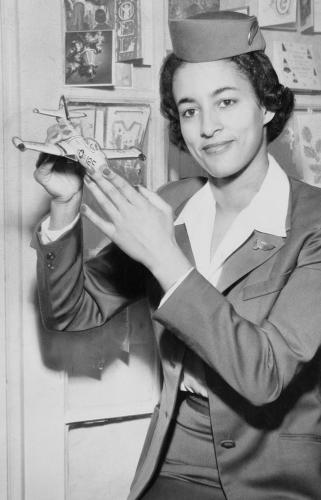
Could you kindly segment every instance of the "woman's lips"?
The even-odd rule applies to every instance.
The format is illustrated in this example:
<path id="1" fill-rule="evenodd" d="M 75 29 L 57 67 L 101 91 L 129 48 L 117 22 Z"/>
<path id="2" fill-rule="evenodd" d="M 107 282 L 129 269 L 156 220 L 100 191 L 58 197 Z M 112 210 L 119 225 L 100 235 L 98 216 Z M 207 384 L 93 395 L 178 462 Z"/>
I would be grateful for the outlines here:
<path id="1" fill-rule="evenodd" d="M 202 149 L 205 153 L 212 154 L 219 153 L 225 150 L 231 145 L 233 141 L 231 140 L 227 141 L 223 141 L 218 143 L 209 143 L 203 146 Z"/>

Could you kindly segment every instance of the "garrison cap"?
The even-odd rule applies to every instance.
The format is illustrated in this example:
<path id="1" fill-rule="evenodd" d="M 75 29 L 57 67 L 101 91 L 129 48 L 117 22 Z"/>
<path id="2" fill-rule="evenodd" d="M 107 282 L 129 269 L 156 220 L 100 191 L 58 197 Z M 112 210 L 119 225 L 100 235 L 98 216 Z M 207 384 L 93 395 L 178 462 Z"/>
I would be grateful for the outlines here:
<path id="1" fill-rule="evenodd" d="M 265 49 L 265 41 L 259 27 L 256 16 L 250 16 L 232 11 L 211 11 L 192 16 L 185 19 L 169 20 L 169 27 L 174 53 L 177 57 L 187 62 L 201 62 L 212 61 L 230 57 L 244 53 Z"/>

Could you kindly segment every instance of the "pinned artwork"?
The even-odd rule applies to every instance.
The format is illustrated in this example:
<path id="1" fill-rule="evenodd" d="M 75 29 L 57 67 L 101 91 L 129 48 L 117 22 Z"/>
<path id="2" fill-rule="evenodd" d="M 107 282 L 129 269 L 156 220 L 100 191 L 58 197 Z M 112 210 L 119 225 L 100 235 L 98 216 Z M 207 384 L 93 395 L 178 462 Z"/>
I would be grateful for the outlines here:
<path id="1" fill-rule="evenodd" d="M 97 141 L 103 151 L 121 151 L 123 156 L 116 159 L 109 158 L 110 167 L 127 179 L 131 184 L 145 184 L 145 167 L 144 142 L 150 114 L 150 105 L 118 105 L 98 103 L 90 103 L 70 102 L 70 110 L 76 110 L 84 112 L 87 118 L 81 118 L 75 121 L 74 126 L 79 128 L 80 133 L 86 137 L 91 137 Z M 136 154 L 137 151 L 142 154 Z"/>
<path id="2" fill-rule="evenodd" d="M 297 139 L 296 144 L 297 149 L 296 153 L 301 170 L 301 178 L 309 184 L 321 187 L 321 112 L 295 112 L 296 132 Z"/>
<path id="3" fill-rule="evenodd" d="M 282 84 L 294 90 L 307 91 L 305 92 L 316 91 L 321 91 L 321 86 L 320 75 L 318 69 L 316 56 L 313 45 L 308 43 L 294 42 L 289 42 L 278 40 L 273 41 L 273 63 Z"/>
<path id="4" fill-rule="evenodd" d="M 266 0 L 258 2 L 258 16 L 257 14 L 259 25 L 262 27 L 266 27 L 275 29 L 290 30 L 295 30 L 297 26 L 297 7 L 298 5 L 297 0 Z"/>
<path id="5" fill-rule="evenodd" d="M 90 86 L 113 85 L 114 81 L 114 62 L 113 58 L 114 54 L 113 29 L 103 31 L 67 32 L 65 40 L 65 83 L 69 85 L 80 86 Z"/>
<path id="6" fill-rule="evenodd" d="M 168 15 L 169 19 L 179 19 L 186 18 L 190 16 L 204 12 L 211 11 L 218 11 L 220 8 L 220 0 L 169 0 Z"/>
<path id="7" fill-rule="evenodd" d="M 114 29 L 115 21 L 114 11 L 115 7 L 114 0 L 64 0 L 65 8 L 65 17 L 66 31 L 78 31 L 99 30 Z"/>

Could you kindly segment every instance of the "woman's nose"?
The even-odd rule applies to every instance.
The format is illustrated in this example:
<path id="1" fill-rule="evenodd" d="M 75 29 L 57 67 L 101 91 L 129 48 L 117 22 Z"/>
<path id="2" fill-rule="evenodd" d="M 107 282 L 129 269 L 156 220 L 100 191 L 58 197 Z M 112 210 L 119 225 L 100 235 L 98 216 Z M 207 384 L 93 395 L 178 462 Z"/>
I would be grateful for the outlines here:
<path id="1" fill-rule="evenodd" d="M 205 138 L 214 136 L 214 135 L 217 131 L 222 129 L 222 124 L 220 119 L 217 113 L 212 110 L 211 111 L 207 111 L 203 113 L 201 124 L 201 137 Z"/>

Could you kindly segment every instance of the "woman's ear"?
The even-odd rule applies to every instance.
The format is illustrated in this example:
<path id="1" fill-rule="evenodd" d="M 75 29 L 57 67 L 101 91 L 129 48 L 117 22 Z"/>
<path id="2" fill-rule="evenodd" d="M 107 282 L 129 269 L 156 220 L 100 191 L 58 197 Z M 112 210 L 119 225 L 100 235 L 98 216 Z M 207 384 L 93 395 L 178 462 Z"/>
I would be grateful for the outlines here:
<path id="1" fill-rule="evenodd" d="M 275 112 L 270 111 L 264 108 L 263 107 L 264 117 L 264 125 L 265 125 L 271 121 L 274 117 L 275 116 Z"/>

